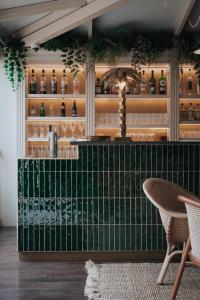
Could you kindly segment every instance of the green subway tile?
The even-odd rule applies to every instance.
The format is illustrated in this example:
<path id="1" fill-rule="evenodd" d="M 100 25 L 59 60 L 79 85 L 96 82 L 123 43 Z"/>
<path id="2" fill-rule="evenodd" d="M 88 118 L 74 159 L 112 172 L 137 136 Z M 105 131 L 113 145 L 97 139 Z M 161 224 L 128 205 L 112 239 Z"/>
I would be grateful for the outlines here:
<path id="1" fill-rule="evenodd" d="M 114 171 L 119 171 L 120 169 L 120 159 L 119 161 L 120 153 L 120 146 L 116 145 L 115 147 L 114 145 L 114 151 L 113 149 L 114 157 Z"/>
<path id="2" fill-rule="evenodd" d="M 40 167 L 39 168 L 40 172 L 44 172 L 45 170 L 45 160 L 41 159 L 39 162 Z"/>
<path id="3" fill-rule="evenodd" d="M 40 168 L 40 160 L 34 160 L 34 172 L 39 172 Z"/>
<path id="4" fill-rule="evenodd" d="M 142 226 L 140 225 L 136 225 L 135 228 L 135 239 L 136 237 L 135 246 L 136 246 L 135 250 L 137 251 L 141 251 L 142 249 L 142 235 L 141 237 L 142 233 Z"/>
<path id="5" fill-rule="evenodd" d="M 93 171 L 97 171 L 98 169 L 98 147 L 96 146 L 92 146 L 92 158 L 93 162 L 92 160 Z"/>
<path id="6" fill-rule="evenodd" d="M 48 162 L 50 162 L 50 171 L 52 172 L 56 170 L 56 160 L 54 159 L 52 159 Z"/>
<path id="7" fill-rule="evenodd" d="M 114 198 L 114 217 L 115 219 L 114 223 L 116 224 L 120 224 L 120 198 Z"/>
<path id="8" fill-rule="evenodd" d="M 131 169 L 130 170 L 131 158 L 131 149 L 130 145 L 125 145 L 125 171 L 130 171 Z"/>
<path id="9" fill-rule="evenodd" d="M 125 199 L 123 198 L 119 198 L 119 223 L 122 224 L 126 224 L 126 220 L 124 219 L 126 219 L 125 212 Z"/>
<path id="10" fill-rule="evenodd" d="M 46 172 L 50 171 L 50 160 L 45 160 L 45 170 Z"/>
<path id="11" fill-rule="evenodd" d="M 104 251 L 109 251 L 110 249 L 110 234 L 109 225 L 105 225 L 103 229 L 104 235 L 104 242 L 103 240 L 104 247 Z"/>
<path id="12" fill-rule="evenodd" d="M 109 158 L 108 163 L 109 171 L 113 171 L 114 169 L 114 147 L 113 145 L 109 145 L 108 148 L 108 154 Z"/>
<path id="13" fill-rule="evenodd" d="M 34 160 L 30 159 L 28 162 L 27 164 L 26 162 L 26 167 L 24 171 L 26 171 L 26 170 L 30 172 L 33 172 L 34 170 Z"/>
<path id="14" fill-rule="evenodd" d="M 18 172 L 24 172 L 24 164 L 27 162 L 25 160 L 19 159 L 18 160 Z"/>
<path id="15" fill-rule="evenodd" d="M 61 161 L 63 160 L 55 160 L 55 170 L 56 172 L 60 172 L 61 170 Z"/>
<path id="16" fill-rule="evenodd" d="M 109 202 L 110 204 L 110 199 L 108 198 L 104 198 L 104 224 L 110 224 L 110 207 Z"/>
<path id="17" fill-rule="evenodd" d="M 40 191 L 40 172 L 38 171 L 34 171 L 36 172 L 33 172 L 34 177 L 34 181 L 33 185 L 34 183 L 33 193 L 34 197 L 39 197 Z"/>
<path id="18" fill-rule="evenodd" d="M 63 158 L 60 162 L 60 170 L 63 172 L 67 171 L 66 170 L 66 160 L 64 159 Z"/>

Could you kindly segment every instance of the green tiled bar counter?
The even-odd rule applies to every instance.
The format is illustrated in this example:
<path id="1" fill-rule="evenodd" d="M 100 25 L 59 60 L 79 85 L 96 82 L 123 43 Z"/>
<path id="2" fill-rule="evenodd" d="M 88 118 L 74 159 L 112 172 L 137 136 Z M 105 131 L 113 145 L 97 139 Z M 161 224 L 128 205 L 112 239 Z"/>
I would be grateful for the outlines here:
<path id="1" fill-rule="evenodd" d="M 159 143 L 115 143 L 109 144 L 87 142 L 79 145 L 79 159 L 75 160 L 53 159 L 18 159 L 18 251 L 23 252 L 103 252 L 158 251 L 166 249 L 165 236 L 158 212 L 145 197 L 142 188 L 142 184 L 147 177 L 158 177 L 170 180 L 183 186 L 196 194 L 200 194 L 200 143 L 175 143 L 171 142 Z"/>

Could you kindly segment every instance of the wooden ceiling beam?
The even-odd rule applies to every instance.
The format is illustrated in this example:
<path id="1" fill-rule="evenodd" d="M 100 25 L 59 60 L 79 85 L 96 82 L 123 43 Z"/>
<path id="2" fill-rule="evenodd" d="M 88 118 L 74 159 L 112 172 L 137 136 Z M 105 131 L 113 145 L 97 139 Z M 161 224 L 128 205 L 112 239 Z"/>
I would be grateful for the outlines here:
<path id="1" fill-rule="evenodd" d="M 127 3 L 127 0 L 95 0 L 93 1 L 88 1 L 88 4 L 72 12 L 67 15 L 56 20 L 45 26 L 42 25 L 42 19 L 41 19 L 35 23 L 41 28 L 22 38 L 24 42 L 25 42 L 27 46 L 31 46 L 31 44 L 38 43 L 40 44 L 45 42 L 48 40 L 60 35 L 73 29 L 83 24 L 87 23 L 91 20 L 117 7 L 123 3 Z M 20 30 L 18 33 L 18 37 L 20 37 Z M 48 16 L 51 17 L 51 14 Z M 25 27 L 23 31 L 26 29 Z"/>
<path id="2" fill-rule="evenodd" d="M 27 5 L 16 7 L 5 9 L 0 10 L 0 21 L 4 21 L 9 20 L 16 19 L 29 16 L 46 13 L 55 12 L 53 11 L 64 9 L 84 6 L 86 2 L 86 0 L 51 0 L 49 1 L 45 1 L 41 3 Z"/>
<path id="3" fill-rule="evenodd" d="M 180 10 L 178 14 L 175 26 L 174 34 L 175 36 L 179 36 L 181 33 L 186 22 L 193 7 L 196 1 L 197 0 L 185 0 L 180 3 Z"/>

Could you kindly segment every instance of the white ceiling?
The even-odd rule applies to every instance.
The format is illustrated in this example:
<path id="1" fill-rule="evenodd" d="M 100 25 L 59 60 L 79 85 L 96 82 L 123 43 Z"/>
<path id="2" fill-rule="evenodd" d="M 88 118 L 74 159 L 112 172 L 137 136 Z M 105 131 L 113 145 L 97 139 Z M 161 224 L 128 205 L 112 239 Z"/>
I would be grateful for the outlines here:
<path id="1" fill-rule="evenodd" d="M 179 24 L 181 16 L 182 17 L 184 9 L 191 0 L 128 0 L 126 4 L 124 4 L 110 12 L 107 13 L 95 19 L 94 24 L 95 31 L 106 31 L 112 28 L 119 27 L 129 27 L 133 30 L 137 31 L 146 32 L 159 31 L 174 32 Z M 11 34 L 40 19 L 48 13 L 26 17 L 22 19 L 17 19 L 6 21 L 0 21 L 0 37 L 4 37 Z M 48 0 L 0 0 L 0 10 L 19 6 L 44 2 L 48 2 Z M 199 6 L 198 5 L 198 9 L 195 10 L 196 14 L 200 15 Z M 85 30 L 86 32 L 86 27 L 81 26 L 81 32 Z M 198 4 L 200 0 L 197 0 Z"/>
<path id="2" fill-rule="evenodd" d="M 173 32 L 175 29 L 180 16 L 182 13 L 183 6 L 187 3 L 188 0 L 129 0 L 127 4 L 119 8 L 100 17 L 95 21 L 96 27 L 98 30 L 102 30 L 104 31 L 110 28 L 114 28 L 118 26 L 123 26 L 125 25 L 130 27 L 136 31 L 164 31 Z"/>

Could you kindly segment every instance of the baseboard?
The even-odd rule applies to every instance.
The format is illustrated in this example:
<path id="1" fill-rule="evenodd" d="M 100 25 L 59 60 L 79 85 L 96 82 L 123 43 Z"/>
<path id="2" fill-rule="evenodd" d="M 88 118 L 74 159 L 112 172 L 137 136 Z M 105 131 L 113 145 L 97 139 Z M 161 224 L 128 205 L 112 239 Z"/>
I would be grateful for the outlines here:
<path id="1" fill-rule="evenodd" d="M 120 261 L 143 262 L 159 262 L 163 261 L 166 253 L 163 251 L 135 251 L 133 252 L 19 252 L 19 260 L 22 261 L 84 261 L 89 259 L 97 261 Z"/>

